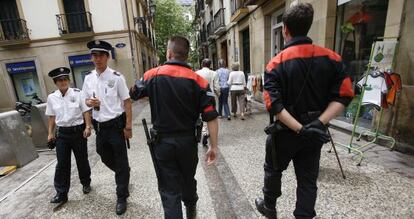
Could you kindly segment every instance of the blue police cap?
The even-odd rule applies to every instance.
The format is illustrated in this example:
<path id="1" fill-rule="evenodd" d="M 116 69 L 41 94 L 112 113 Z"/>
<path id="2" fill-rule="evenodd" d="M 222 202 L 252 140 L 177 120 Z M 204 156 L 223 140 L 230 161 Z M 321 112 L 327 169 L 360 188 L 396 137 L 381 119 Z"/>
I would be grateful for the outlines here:
<path id="1" fill-rule="evenodd" d="M 109 43 L 105 41 L 101 40 L 94 40 L 87 43 L 87 47 L 89 48 L 90 52 L 90 53 L 99 52 L 105 52 L 109 54 L 112 48 L 112 45 Z"/>
<path id="2" fill-rule="evenodd" d="M 48 75 L 50 77 L 54 79 L 55 78 L 63 76 L 68 76 L 69 78 L 70 69 L 66 67 L 61 67 L 54 69 L 49 72 Z"/>

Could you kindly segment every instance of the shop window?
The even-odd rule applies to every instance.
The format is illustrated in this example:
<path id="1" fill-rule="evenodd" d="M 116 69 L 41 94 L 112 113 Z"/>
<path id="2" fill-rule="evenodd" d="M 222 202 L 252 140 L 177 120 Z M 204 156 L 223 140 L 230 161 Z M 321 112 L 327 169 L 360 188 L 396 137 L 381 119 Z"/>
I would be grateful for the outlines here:
<path id="1" fill-rule="evenodd" d="M 16 97 L 17 97 L 18 101 L 27 102 L 27 103 L 32 101 L 34 96 L 41 96 L 40 93 L 39 79 L 38 78 L 35 63 L 34 61 L 26 61 L 28 62 L 10 63 L 6 64 L 6 69 L 9 74 L 14 87 Z"/>
<path id="2" fill-rule="evenodd" d="M 335 49 L 342 57 L 346 72 L 350 75 L 353 82 L 355 84 L 362 78 L 367 69 L 371 52 L 373 42 L 384 36 L 385 27 L 388 7 L 388 0 L 353 0 L 349 1 L 338 1 L 336 33 L 335 39 Z M 360 97 L 356 96 L 344 113 L 344 117 L 339 118 L 351 123 L 352 123 L 357 109 L 357 104 Z M 369 106 L 363 106 L 361 113 L 360 124 L 366 127 L 370 127 L 371 121 L 373 117 L 373 108 Z"/>

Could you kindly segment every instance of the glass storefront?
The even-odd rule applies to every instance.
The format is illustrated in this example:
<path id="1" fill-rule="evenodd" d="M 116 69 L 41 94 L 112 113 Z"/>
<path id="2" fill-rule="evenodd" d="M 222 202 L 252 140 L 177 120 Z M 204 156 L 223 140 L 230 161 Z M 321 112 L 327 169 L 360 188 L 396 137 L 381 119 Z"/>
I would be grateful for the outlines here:
<path id="1" fill-rule="evenodd" d="M 35 63 L 34 61 L 26 61 L 28 62 L 11 63 L 7 63 L 6 66 L 7 71 L 10 76 L 11 80 L 13 84 L 16 96 L 18 101 L 27 102 L 31 102 L 34 96 L 41 96 L 38 76 L 37 75 Z"/>
<path id="2" fill-rule="evenodd" d="M 346 70 L 350 75 L 354 85 L 360 80 L 366 71 L 370 56 L 373 42 L 384 36 L 385 27 L 388 8 L 388 0 L 352 0 L 350 1 L 338 1 L 336 30 L 335 43 L 335 49 L 342 57 Z M 363 106 L 359 119 L 362 126 L 370 127 L 374 109 L 369 106 Z M 352 122 L 356 114 L 357 106 L 360 96 L 357 95 L 344 113 L 342 119 L 348 122 Z"/>

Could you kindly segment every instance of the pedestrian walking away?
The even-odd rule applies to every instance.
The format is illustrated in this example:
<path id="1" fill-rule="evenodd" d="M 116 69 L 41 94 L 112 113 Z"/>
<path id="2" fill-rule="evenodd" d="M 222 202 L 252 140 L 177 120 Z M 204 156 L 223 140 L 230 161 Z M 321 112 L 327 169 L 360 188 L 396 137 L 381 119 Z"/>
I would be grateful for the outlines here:
<path id="1" fill-rule="evenodd" d="M 210 90 L 214 92 L 215 96 L 214 98 L 217 99 L 220 95 L 220 87 L 218 73 L 210 69 L 211 65 L 211 60 L 206 58 L 202 62 L 202 69 L 201 69 L 195 72 L 209 82 Z M 208 139 L 210 135 L 209 136 L 207 125 L 206 123 L 203 123 L 202 134 L 202 142 L 203 146 L 207 147 L 208 143 Z"/>
<path id="2" fill-rule="evenodd" d="M 219 102 L 219 106 L 218 110 L 219 116 L 223 116 L 223 117 L 229 119 L 227 120 L 231 120 L 231 117 L 229 108 L 228 104 L 229 88 L 228 81 L 229 75 L 229 71 L 226 67 L 226 62 L 222 59 L 218 60 L 219 69 L 216 71 L 218 76 L 220 89 Z M 224 116 L 222 113 L 224 109 Z"/>
<path id="3" fill-rule="evenodd" d="M 266 142 L 266 151 L 264 167 L 264 181 L 263 192 L 264 198 L 256 198 L 255 203 L 258 211 L 268 218 L 276 218 L 276 200 L 281 194 L 281 179 L 283 171 L 287 168 L 292 159 L 297 180 L 296 199 L 296 207 L 293 213 L 296 218 L 312 218 L 316 217 L 315 206 L 317 194 L 317 182 L 321 149 L 322 145 L 330 140 L 326 125 L 349 104 L 354 95 L 350 78 L 344 71 L 341 57 L 333 51 L 312 44 L 312 40 L 307 35 L 312 23 L 314 11 L 311 5 L 307 3 L 299 3 L 287 10 L 283 15 L 283 34 L 286 45 L 283 50 L 267 64 L 264 80 L 264 99 L 271 118 L 271 124 L 265 130 L 268 135 Z M 273 119 L 276 114 L 277 121 L 273 124 Z"/>
<path id="4" fill-rule="evenodd" d="M 245 75 L 243 71 L 239 71 L 239 67 L 240 67 L 239 63 L 233 63 L 232 66 L 232 71 L 229 76 L 228 83 L 230 87 L 231 99 L 231 109 L 234 117 L 236 118 L 237 116 L 238 107 L 241 115 L 241 119 L 244 120 L 245 104 L 245 98 L 246 82 Z"/>
<path id="5" fill-rule="evenodd" d="M 70 69 L 65 67 L 59 67 L 49 72 L 49 77 L 51 77 L 58 89 L 49 95 L 47 99 L 47 104 L 45 113 L 48 118 L 48 145 L 50 149 L 56 148 L 57 162 L 54 179 L 54 186 L 57 194 L 52 198 L 51 203 L 62 204 L 66 203 L 68 199 L 68 194 L 70 187 L 71 163 L 71 156 L 72 150 L 75 158 L 79 175 L 80 181 L 83 186 L 83 193 L 88 194 L 91 190 L 90 184 L 91 180 L 90 176 L 91 172 L 88 158 L 87 139 L 91 134 L 91 123 L 90 108 L 86 106 L 85 102 L 82 97 L 82 91 L 75 88 L 69 88 L 70 81 L 69 77 Z"/>
<path id="6" fill-rule="evenodd" d="M 210 88 L 208 81 L 192 71 L 186 62 L 190 46 L 189 41 L 183 37 L 177 36 L 169 39 L 167 49 L 167 62 L 160 67 L 151 69 L 145 73 L 143 79 L 137 81 L 130 91 L 131 98 L 135 100 L 145 97 L 149 97 L 153 127 L 150 132 L 152 140 L 149 141 L 153 152 L 152 156 L 158 179 L 158 188 L 161 198 L 164 211 L 164 217 L 168 219 L 178 219 L 183 218 L 181 201 L 185 205 L 187 218 L 196 218 L 196 204 L 198 199 L 197 190 L 197 183 L 195 179 L 196 169 L 198 163 L 197 142 L 198 137 L 196 125 L 201 113 L 202 120 L 207 123 L 211 141 L 210 147 L 206 154 L 206 161 L 209 166 L 216 160 L 217 146 L 218 124 L 214 95 Z M 145 136 L 149 136 L 148 131 Z"/>
<path id="7" fill-rule="evenodd" d="M 132 136 L 132 114 L 131 101 L 125 79 L 123 75 L 107 66 L 110 51 L 112 47 L 108 42 L 100 40 L 88 42 L 87 46 L 90 50 L 95 69 L 90 72 L 85 78 L 83 88 L 84 98 L 87 105 L 93 108 L 92 114 L 93 118 L 93 124 L 96 134 L 96 146 L 97 152 L 100 156 L 103 163 L 110 169 L 115 172 L 116 190 L 117 197 L 116 212 L 119 216 L 127 210 L 127 199 L 129 196 L 129 188 L 130 170 L 127 152 L 127 143 Z"/>

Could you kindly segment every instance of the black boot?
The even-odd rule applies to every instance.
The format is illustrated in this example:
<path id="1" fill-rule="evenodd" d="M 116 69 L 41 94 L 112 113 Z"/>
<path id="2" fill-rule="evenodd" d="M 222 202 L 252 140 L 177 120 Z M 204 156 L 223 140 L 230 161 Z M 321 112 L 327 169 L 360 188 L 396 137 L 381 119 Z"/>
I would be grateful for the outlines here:
<path id="1" fill-rule="evenodd" d="M 192 206 L 186 206 L 186 218 L 189 219 L 195 219 L 197 214 L 196 205 Z"/>
<path id="2" fill-rule="evenodd" d="M 125 213 L 127 209 L 127 203 L 126 199 L 119 200 L 119 198 L 116 205 L 116 213 L 117 215 L 121 215 Z"/>
<path id="3" fill-rule="evenodd" d="M 91 186 L 89 185 L 85 186 L 84 185 L 82 190 L 84 194 L 87 194 L 91 192 Z"/>
<path id="4" fill-rule="evenodd" d="M 68 200 L 68 199 L 67 195 L 63 195 L 57 194 L 51 199 L 50 203 L 59 204 L 63 204 L 67 202 Z"/>
<path id="5" fill-rule="evenodd" d="M 262 198 L 258 198 L 255 200 L 255 204 L 257 209 L 261 214 L 267 218 L 272 219 L 277 219 L 277 216 L 276 209 L 271 209 L 265 206 L 265 202 Z"/>

